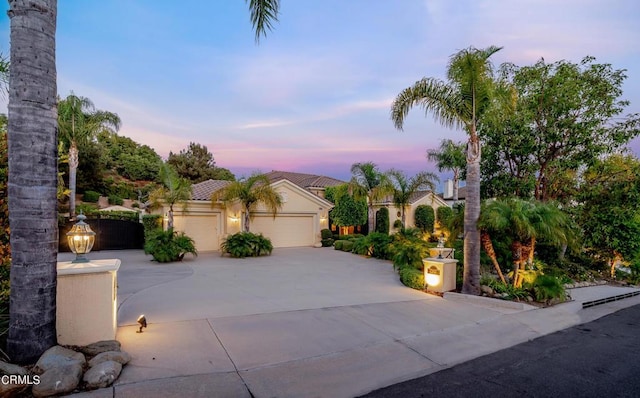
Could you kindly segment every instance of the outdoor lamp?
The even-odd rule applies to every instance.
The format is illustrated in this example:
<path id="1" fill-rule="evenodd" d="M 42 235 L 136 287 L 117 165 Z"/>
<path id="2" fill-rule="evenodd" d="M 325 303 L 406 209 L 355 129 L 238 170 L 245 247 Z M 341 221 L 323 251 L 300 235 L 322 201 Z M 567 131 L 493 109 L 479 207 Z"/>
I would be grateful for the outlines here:
<path id="1" fill-rule="evenodd" d="M 440 282 L 440 272 L 437 267 L 433 266 L 432 266 L 428 268 L 425 268 L 425 281 L 428 286 L 437 286 Z"/>
<path id="2" fill-rule="evenodd" d="M 143 314 L 138 317 L 137 321 L 140 326 L 138 331 L 136 332 L 138 333 L 142 333 L 142 329 L 145 328 L 147 328 L 147 322 L 146 318 L 144 314 Z"/>
<path id="3" fill-rule="evenodd" d="M 66 235 L 67 235 L 68 244 L 72 252 L 76 254 L 76 259 L 71 262 L 76 263 L 81 263 L 90 261 L 85 256 L 85 254 L 89 253 L 91 250 L 95 241 L 95 237 L 96 233 L 92 231 L 89 225 L 84 222 L 86 216 L 81 213 L 77 217 L 78 221 Z"/>

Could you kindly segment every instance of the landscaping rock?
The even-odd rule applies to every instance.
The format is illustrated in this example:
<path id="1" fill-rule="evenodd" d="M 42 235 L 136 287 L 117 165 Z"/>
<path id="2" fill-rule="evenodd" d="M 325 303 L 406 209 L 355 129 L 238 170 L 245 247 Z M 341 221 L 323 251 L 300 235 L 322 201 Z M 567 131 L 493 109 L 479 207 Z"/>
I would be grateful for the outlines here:
<path id="1" fill-rule="evenodd" d="M 105 361 L 107 362 L 102 362 L 91 368 L 85 373 L 83 379 L 88 389 L 103 388 L 109 386 L 117 379 L 122 369 L 122 365 L 120 363 L 113 361 Z"/>
<path id="2" fill-rule="evenodd" d="M 88 345 L 83 347 L 80 347 L 80 351 L 85 354 L 91 356 L 95 356 L 101 353 L 111 351 L 121 351 L 121 345 L 119 341 L 113 340 L 107 340 L 105 341 L 101 341 L 94 343 Z"/>
<path id="3" fill-rule="evenodd" d="M 20 366 L 9 363 L 2 361 L 0 361 L 0 373 L 4 375 L 27 375 L 28 371 L 24 368 Z"/>
<path id="4" fill-rule="evenodd" d="M 490 287 L 485 285 L 481 285 L 481 291 L 489 296 L 492 296 L 494 293 L 493 289 Z"/>
<path id="5" fill-rule="evenodd" d="M 89 361 L 88 364 L 91 368 L 101 363 L 108 361 L 114 361 L 119 363 L 123 365 L 127 364 L 131 359 L 131 356 L 127 352 L 121 351 L 110 351 L 104 352 L 99 354 Z"/>
<path id="6" fill-rule="evenodd" d="M 78 385 L 82 376 L 82 365 L 78 362 L 71 362 L 60 366 L 52 367 L 45 371 L 40 377 L 40 383 L 32 386 L 32 393 L 36 398 L 43 397 L 47 397 L 72 392 Z"/>
<path id="7" fill-rule="evenodd" d="M 534 300 L 532 296 L 527 296 L 526 301 L 529 302 L 533 302 Z"/>
<path id="8" fill-rule="evenodd" d="M 28 389 L 29 385 L 26 384 L 0 383 L 0 397 L 4 397 L 9 398 L 25 396 Z"/>
<path id="9" fill-rule="evenodd" d="M 86 362 L 85 358 L 83 354 L 60 346 L 54 346 L 43 353 L 33 369 L 34 374 L 42 374 L 51 369 L 55 368 L 59 368 L 70 365 L 77 365 L 81 368 Z"/>

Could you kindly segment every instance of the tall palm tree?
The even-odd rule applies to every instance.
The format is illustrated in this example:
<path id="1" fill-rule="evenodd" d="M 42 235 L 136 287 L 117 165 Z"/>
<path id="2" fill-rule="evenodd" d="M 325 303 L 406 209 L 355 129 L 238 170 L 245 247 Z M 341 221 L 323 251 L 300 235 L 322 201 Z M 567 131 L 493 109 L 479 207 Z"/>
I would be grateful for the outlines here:
<path id="1" fill-rule="evenodd" d="M 118 115 L 114 113 L 104 111 L 96 110 L 91 100 L 85 97 L 76 96 L 73 92 L 64 99 L 58 101 L 58 127 L 61 138 L 68 146 L 68 151 L 70 202 L 69 201 L 70 215 L 70 219 L 75 217 L 75 207 L 76 178 L 79 161 L 78 154 L 79 156 L 78 144 L 84 142 L 92 140 L 101 132 L 106 130 L 113 133 L 119 129 L 121 121 Z"/>
<path id="2" fill-rule="evenodd" d="M 47 349 L 56 344 L 56 267 L 58 238 L 57 205 L 57 97 L 55 51 L 55 38 L 57 5 L 55 0 L 14 0 L 9 2 L 11 45 L 10 50 L 11 72 L 9 78 L 8 131 L 9 171 L 8 193 L 9 199 L 10 242 L 12 250 L 10 308 L 10 322 L 6 349 L 12 361 L 20 363 L 32 362 Z"/>
<path id="3" fill-rule="evenodd" d="M 388 194 L 393 192 L 392 187 L 386 175 L 378 170 L 377 164 L 371 162 L 366 162 L 362 163 L 354 163 L 351 167 L 352 178 L 349 183 L 349 190 L 356 199 L 367 198 L 368 214 L 368 233 L 375 232 L 375 216 L 373 208 L 374 202 L 381 200 Z"/>
<path id="4" fill-rule="evenodd" d="M 493 85 L 493 69 L 489 58 L 502 48 L 493 46 L 485 49 L 467 48 L 453 55 L 450 59 L 447 70 L 447 82 L 432 78 L 424 78 L 404 90 L 397 96 L 392 105 L 391 116 L 396 128 L 402 130 L 405 118 L 412 107 L 417 105 L 434 115 L 435 119 L 445 126 L 463 128 L 468 134 L 467 152 L 467 193 L 465 210 L 464 233 L 464 277 L 462 293 L 480 295 L 480 236 L 477 226 L 480 210 L 480 164 L 481 156 L 477 125 L 478 120 L 491 104 L 492 100 L 491 93 Z"/>
<path id="5" fill-rule="evenodd" d="M 174 225 L 174 206 L 182 203 L 184 211 L 186 208 L 186 201 L 191 198 L 191 184 L 189 180 L 179 177 L 177 173 L 171 166 L 166 163 L 162 163 L 159 170 L 159 178 L 162 185 L 158 187 L 149 193 L 149 200 L 152 208 L 157 208 L 165 204 L 169 206 L 169 210 L 167 215 L 168 219 L 167 225 L 168 229 L 172 229 Z"/>
<path id="6" fill-rule="evenodd" d="M 57 19 L 57 0 L 10 0 L 8 14 L 10 21 L 10 61 L 12 66 L 9 81 L 9 180 L 10 222 L 12 226 L 11 246 L 13 254 L 11 272 L 10 325 L 7 343 L 7 349 L 13 361 L 20 362 L 30 362 L 56 343 L 55 318 L 57 239 L 57 116 L 56 51 L 55 35 Z M 277 20 L 279 9 L 279 0 L 249 0 L 252 24 L 258 40 L 272 26 L 272 22 Z"/>
<path id="7" fill-rule="evenodd" d="M 456 143 L 449 139 L 443 139 L 438 149 L 431 149 L 427 151 L 427 156 L 428 160 L 436 162 L 439 173 L 448 170 L 453 172 L 453 201 L 457 203 L 458 199 L 459 183 L 461 173 L 466 166 L 465 143 Z"/>
<path id="8" fill-rule="evenodd" d="M 438 178 L 435 174 L 427 172 L 421 172 L 410 178 L 402 171 L 394 169 L 390 169 L 386 174 L 390 180 L 393 186 L 393 201 L 396 207 L 401 209 L 401 214 L 402 224 L 406 226 L 406 218 L 405 211 L 410 202 L 411 197 L 420 190 L 428 189 L 433 190 L 435 189 L 435 184 L 438 180 Z"/>
<path id="9" fill-rule="evenodd" d="M 213 193 L 211 199 L 214 204 L 221 200 L 225 205 L 229 205 L 237 201 L 241 203 L 244 211 L 244 232 L 250 232 L 250 220 L 258 206 L 262 204 L 275 216 L 283 204 L 282 199 L 278 193 L 273 189 L 267 176 L 263 174 L 253 174 L 247 178 L 242 178 Z"/>

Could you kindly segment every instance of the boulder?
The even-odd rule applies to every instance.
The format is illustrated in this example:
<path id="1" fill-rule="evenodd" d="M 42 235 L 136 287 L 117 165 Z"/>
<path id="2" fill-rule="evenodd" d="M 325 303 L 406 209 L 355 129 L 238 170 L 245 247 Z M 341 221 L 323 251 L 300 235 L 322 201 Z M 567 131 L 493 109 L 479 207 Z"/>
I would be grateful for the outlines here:
<path id="1" fill-rule="evenodd" d="M 107 340 L 105 341 L 101 341 L 87 345 L 87 346 L 80 347 L 80 351 L 86 355 L 95 356 L 101 353 L 111 351 L 121 351 L 121 346 L 119 341 L 113 340 Z"/>
<path id="2" fill-rule="evenodd" d="M 77 365 L 81 368 L 86 362 L 85 358 L 83 354 L 60 346 L 54 346 L 43 353 L 33 369 L 33 372 L 40 375 L 53 368 L 60 368 L 67 365 Z"/>
<path id="3" fill-rule="evenodd" d="M 494 293 L 493 289 L 490 287 L 485 285 L 481 285 L 481 291 L 489 296 L 492 296 Z"/>
<path id="4" fill-rule="evenodd" d="M 9 363 L 2 361 L 0 361 L 0 374 L 7 375 L 27 375 L 28 371 L 24 368 L 20 366 Z"/>
<path id="5" fill-rule="evenodd" d="M 82 376 L 82 365 L 78 362 L 71 362 L 59 366 L 51 367 L 40 376 L 40 383 L 32 386 L 32 394 L 37 398 L 42 397 L 46 397 L 68 393 L 77 388 Z"/>
<path id="6" fill-rule="evenodd" d="M 88 370 L 84 375 L 83 379 L 86 384 L 86 387 L 90 389 L 103 388 L 112 384 L 118 377 L 122 369 L 122 365 L 120 363 L 113 361 L 106 361 L 98 364 Z"/>
<path id="7" fill-rule="evenodd" d="M 103 362 L 110 361 L 114 361 L 120 363 L 121 365 L 125 365 L 131 360 L 131 356 L 127 352 L 121 351 L 110 351 L 104 352 L 99 354 L 93 358 L 88 362 L 89 367 L 93 367 Z"/>
<path id="8" fill-rule="evenodd" d="M 6 398 L 21 397 L 25 396 L 26 392 L 30 385 L 24 384 L 4 383 L 0 383 L 0 397 Z"/>

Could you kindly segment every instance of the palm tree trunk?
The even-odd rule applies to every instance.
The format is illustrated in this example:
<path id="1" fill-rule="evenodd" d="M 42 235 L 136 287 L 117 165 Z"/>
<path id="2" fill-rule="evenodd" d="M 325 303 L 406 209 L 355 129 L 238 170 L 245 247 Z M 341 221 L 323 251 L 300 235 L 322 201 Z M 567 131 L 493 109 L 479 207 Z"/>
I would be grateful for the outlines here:
<path id="1" fill-rule="evenodd" d="M 70 219 L 75 219 L 76 197 L 76 180 L 77 170 L 79 163 L 79 157 L 77 145 L 75 141 L 76 140 L 72 140 L 69 150 L 69 191 L 70 189 L 69 203 Z"/>
<path id="2" fill-rule="evenodd" d="M 10 242 L 12 250 L 10 308 L 10 320 L 7 344 L 8 353 L 12 361 L 19 363 L 33 362 L 47 349 L 56 344 L 56 290 L 57 276 L 56 269 L 58 238 L 57 211 L 57 98 L 55 52 L 55 39 L 57 4 L 56 0 L 11 0 L 8 13 L 11 23 L 11 36 L 10 59 L 11 65 L 8 113 L 9 179 L 8 185 L 9 217 L 11 228 Z"/>
<path id="3" fill-rule="evenodd" d="M 481 241 L 484 249 L 487 254 L 490 258 L 503 284 L 507 284 L 499 265 L 495 251 L 493 247 L 492 242 L 489 235 L 486 231 L 481 231 Z"/>
<path id="4" fill-rule="evenodd" d="M 535 237 L 531 237 L 531 238 L 528 249 L 529 250 L 528 255 L 528 260 L 529 264 L 533 264 L 535 252 L 536 239 Z"/>
<path id="5" fill-rule="evenodd" d="M 369 200 L 368 209 L 368 234 L 375 232 L 375 217 L 372 202 L 373 201 Z"/>
<path id="6" fill-rule="evenodd" d="M 403 228 L 406 228 L 406 221 L 405 210 L 405 206 L 402 206 L 402 210 L 401 217 Z"/>
<path id="7" fill-rule="evenodd" d="M 511 246 L 514 264 L 513 268 L 514 268 L 513 287 L 521 287 L 522 276 L 520 271 L 524 269 L 524 263 L 522 254 L 523 250 L 521 242 L 517 241 L 514 241 Z"/>
<path id="8" fill-rule="evenodd" d="M 244 232 L 250 232 L 250 212 L 248 208 L 246 208 L 244 214 Z"/>
<path id="9" fill-rule="evenodd" d="M 174 227 L 174 221 L 173 206 L 171 203 L 167 216 L 167 229 L 173 229 Z"/>
<path id="10" fill-rule="evenodd" d="M 467 195 L 465 204 L 464 225 L 464 276 L 462 290 L 463 294 L 480 295 L 480 232 L 478 231 L 477 224 L 480 213 L 480 162 L 481 158 L 480 145 L 474 130 L 469 140 L 467 151 Z"/>
<path id="11" fill-rule="evenodd" d="M 455 167 L 453 171 L 454 172 L 453 177 L 453 198 L 452 198 L 455 205 L 458 201 L 459 189 L 459 170 Z"/>

